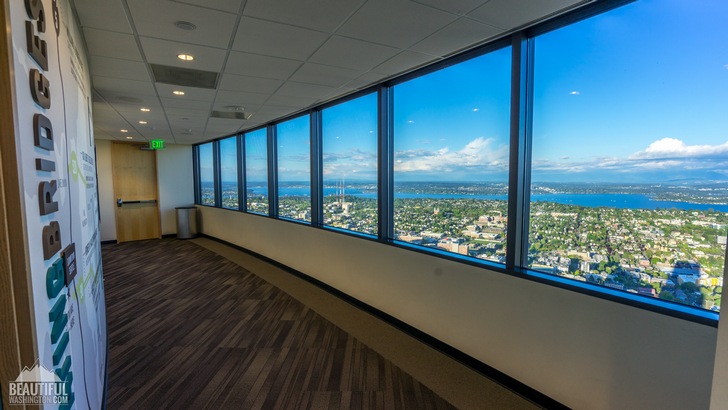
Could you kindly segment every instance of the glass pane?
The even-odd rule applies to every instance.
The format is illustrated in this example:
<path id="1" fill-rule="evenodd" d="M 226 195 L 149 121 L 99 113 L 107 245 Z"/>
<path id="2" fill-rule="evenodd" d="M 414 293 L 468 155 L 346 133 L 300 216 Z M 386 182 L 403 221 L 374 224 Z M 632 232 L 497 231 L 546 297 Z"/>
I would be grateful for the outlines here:
<path id="1" fill-rule="evenodd" d="M 509 142 L 511 49 L 505 48 L 401 84 L 394 87 L 394 167 L 395 191 L 394 216 L 395 238 L 407 242 L 500 263 L 505 263 Z"/>
<path id="2" fill-rule="evenodd" d="M 322 111 L 322 131 L 324 202 L 324 223 L 329 226 L 375 235 L 377 234 L 377 166 L 378 160 L 377 129 L 377 94 L 371 94 L 340 104 Z"/>
<path id="3" fill-rule="evenodd" d="M 199 160 L 200 182 L 200 192 L 201 204 L 215 206 L 214 174 L 213 155 L 213 143 L 207 143 L 199 146 Z"/>
<path id="4" fill-rule="evenodd" d="M 222 198 L 222 208 L 238 209 L 239 204 L 238 193 L 238 184 L 237 137 L 231 137 L 220 141 L 221 176 Z"/>
<path id="5" fill-rule="evenodd" d="M 279 217 L 306 221 L 310 222 L 311 218 L 310 148 L 310 125 L 309 116 L 306 115 L 277 125 L 278 159 L 278 185 Z"/>
<path id="6" fill-rule="evenodd" d="M 245 134 L 245 166 L 247 211 L 257 213 L 268 214 L 269 209 L 268 200 L 268 168 L 267 133 L 265 128 L 253 132 Z"/>
<path id="7" fill-rule="evenodd" d="M 633 293 L 719 311 L 728 217 L 728 134 L 728 64 L 724 51 L 728 30 L 728 3 L 721 0 L 704 0 L 699 3 L 672 0 L 643 0 L 539 37 L 536 42 L 531 201 L 528 266 L 535 270 Z"/>

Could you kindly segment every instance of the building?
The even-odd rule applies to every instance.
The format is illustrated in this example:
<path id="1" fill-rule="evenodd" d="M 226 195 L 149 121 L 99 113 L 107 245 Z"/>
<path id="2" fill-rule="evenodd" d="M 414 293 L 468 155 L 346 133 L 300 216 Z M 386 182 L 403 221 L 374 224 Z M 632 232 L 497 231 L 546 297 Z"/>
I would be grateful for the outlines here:
<path id="1" fill-rule="evenodd" d="M 355 203 L 336 216 L 336 224 L 358 235 L 258 215 L 275 211 L 282 198 L 272 194 L 280 168 L 266 168 L 270 161 L 254 162 L 257 153 L 280 152 L 287 148 L 268 143 L 280 120 L 295 120 L 301 114 L 316 118 L 342 103 L 369 96 L 368 108 L 389 104 L 386 93 L 423 75 L 497 52 L 502 63 L 495 74 L 519 81 L 499 81 L 509 99 L 527 86 L 527 38 L 535 38 L 592 14 L 612 12 L 629 17 L 633 6 L 660 7 L 646 0 L 628 6 L 619 1 L 416 1 L 324 1 L 325 10 L 286 1 L 198 1 L 86 0 L 3 2 L 3 16 L 10 31 L 3 36 L 1 54 L 2 155 L 0 312 L 4 329 L 0 341 L 11 353 L 3 352 L 1 389 L 34 359 L 64 358 L 64 336 L 79 338 L 75 330 L 52 335 L 53 325 L 77 318 L 106 329 L 99 299 L 88 298 L 67 317 L 52 308 L 65 301 L 62 289 L 82 282 L 89 295 L 100 295 L 100 241 L 124 241 L 132 223 L 116 223 L 125 198 L 116 194 L 125 181 L 110 160 L 127 141 L 165 140 L 166 149 L 155 154 L 155 196 L 127 197 L 127 205 L 151 206 L 158 220 L 143 225 L 152 237 L 176 234 L 175 207 L 198 203 L 204 234 L 276 260 L 381 311 L 463 354 L 476 365 L 488 366 L 571 408 L 723 408 L 728 402 L 728 326 L 720 326 L 716 312 L 690 313 L 612 289 L 599 293 L 592 283 L 570 283 L 567 278 L 505 274 L 508 258 L 496 266 L 458 260 L 468 252 L 468 244 L 448 242 L 454 258 L 371 238 L 381 219 L 352 219 L 351 215 L 368 209 Z M 509 153 L 486 135 L 452 150 L 405 149 L 448 165 L 486 162 L 504 176 L 503 159 L 491 153 Z M 246 199 L 224 204 L 221 196 L 224 153 L 241 148 L 238 132 L 246 133 Z M 563 112 L 586 107 L 591 84 L 565 81 L 558 86 L 559 98 L 582 98 Z M 681 148 L 674 140 L 636 148 L 634 159 L 647 162 L 661 148 Z M 484 114 L 489 103 L 510 124 L 510 104 L 487 101 L 461 111 Z M 200 160 L 208 151 L 214 165 L 210 170 L 211 196 L 203 195 Z M 84 347 L 95 360 L 87 365 L 104 373 L 104 342 Z M 449 236 L 433 223 L 416 237 L 440 239 Z M 552 44 L 536 50 L 560 50 L 559 58 L 585 50 Z M 73 380 L 99 394 L 104 380 Z M 321 264 L 320 249 L 338 255 L 337 262 Z M 450 218 L 454 212 L 438 206 L 430 217 Z M 635 62 L 628 70 L 642 71 L 636 54 L 629 59 L 604 60 Z M 590 145 L 609 145 L 610 136 L 601 133 Z M 574 218 L 574 213 L 542 212 L 549 218 Z M 326 175 L 321 171 L 314 188 L 325 192 Z M 606 249 L 593 257 L 596 263 L 609 260 Z M 292 218 L 320 218 L 306 209 Z M 422 118 L 448 121 L 433 110 Z M 420 122 L 406 119 L 392 128 L 395 136 L 399 127 Z M 600 272 L 587 275 L 593 283 L 607 278 Z M 372 164 L 371 156 L 359 155 L 357 164 Z M 681 226 L 684 221 L 665 216 L 670 226 Z M 720 30 L 712 20 L 702 25 L 709 30 Z M 420 161 L 406 164 L 419 171 L 425 168 Z M 567 236 L 554 228 L 548 237 Z M 680 80 L 709 76 L 691 73 Z M 75 268 L 61 264 L 76 257 Z M 379 177 L 375 154 L 373 176 Z M 669 237 L 677 247 L 680 234 Z M 725 37 L 702 33 L 704 39 Z M 618 126 L 617 118 L 602 127 Z M 412 295 L 403 304 L 399 294 Z M 712 16 L 725 17 L 720 7 Z M 628 163 L 599 165 L 618 168 Z M 579 341 L 567 349 L 564 341 Z M 604 231 L 616 229 L 599 222 Z M 580 162 L 569 169 L 590 166 Z M 87 401 L 76 393 L 78 404 Z"/>

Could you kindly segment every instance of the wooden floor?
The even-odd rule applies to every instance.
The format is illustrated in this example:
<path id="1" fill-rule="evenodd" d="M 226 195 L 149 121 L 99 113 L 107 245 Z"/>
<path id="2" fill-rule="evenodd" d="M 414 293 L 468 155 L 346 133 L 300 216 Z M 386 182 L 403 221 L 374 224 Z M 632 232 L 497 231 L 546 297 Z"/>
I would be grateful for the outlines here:
<path id="1" fill-rule="evenodd" d="M 109 340 L 108 409 L 155 409 L 160 408 L 193 409 L 360 409 L 450 409 L 451 405 L 386 359 L 290 296 L 221 256 L 187 241 L 169 239 L 102 246 Z"/>

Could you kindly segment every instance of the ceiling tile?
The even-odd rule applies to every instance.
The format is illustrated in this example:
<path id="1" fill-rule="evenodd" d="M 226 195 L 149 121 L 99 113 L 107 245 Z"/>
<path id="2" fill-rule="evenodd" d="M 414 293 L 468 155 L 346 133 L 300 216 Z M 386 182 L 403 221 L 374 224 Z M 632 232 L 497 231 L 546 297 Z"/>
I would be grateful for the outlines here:
<path id="1" fill-rule="evenodd" d="M 109 101 L 116 110 L 123 113 L 129 112 L 130 113 L 136 114 L 142 119 L 151 118 L 155 119 L 160 118 L 164 118 L 164 115 L 156 97 L 143 97 L 147 99 L 140 103 L 129 103 L 119 98 L 115 99 L 110 99 Z M 142 106 L 151 110 L 150 112 L 142 112 L 140 109 Z M 138 100 L 139 100 L 141 96 L 135 94 L 130 97 Z M 129 97 L 129 93 L 123 97 Z"/>
<path id="2" fill-rule="evenodd" d="M 511 29 L 523 26 L 541 19 L 553 13 L 558 12 L 575 4 L 583 2 L 582 0 L 542 0 L 538 1 L 526 0 L 492 0 L 482 6 L 469 13 L 468 16 L 488 24 L 507 29 Z"/>
<path id="3" fill-rule="evenodd" d="M 409 50 L 440 56 L 451 54 L 457 51 L 482 42 L 503 32 L 501 29 L 466 18 L 460 18 L 455 22 L 413 46 Z"/>
<path id="4" fill-rule="evenodd" d="M 241 76 L 230 74 L 224 74 L 218 88 L 222 90 L 257 93 L 273 93 L 284 82 L 280 80 L 266 79 L 254 77 Z"/>
<path id="5" fill-rule="evenodd" d="M 105 131 L 99 128 L 94 127 L 93 131 L 94 137 L 94 139 L 101 140 L 115 140 L 117 139 Z"/>
<path id="6" fill-rule="evenodd" d="M 205 8 L 168 1 L 127 0 L 137 32 L 141 36 L 173 40 L 180 42 L 223 48 L 227 48 L 237 19 L 235 15 Z M 178 21 L 187 21 L 197 26 L 195 30 L 186 30 L 178 28 L 173 24 Z"/>
<path id="7" fill-rule="evenodd" d="M 369 72 L 364 74 L 358 78 L 348 83 L 346 86 L 355 89 L 360 89 L 365 88 L 373 84 L 378 82 L 387 77 L 387 75 L 373 72 Z"/>
<path id="8" fill-rule="evenodd" d="M 413 69 L 438 59 L 438 58 L 431 55 L 408 51 L 403 51 L 403 52 L 395 56 L 372 70 L 372 71 L 390 76 L 393 76 Z"/>
<path id="9" fill-rule="evenodd" d="M 304 61 L 326 40 L 328 34 L 316 31 L 256 19 L 248 17 L 242 17 L 233 46 L 233 50 L 267 55 L 284 58 L 289 58 Z"/>
<path id="10" fill-rule="evenodd" d="M 210 118 L 207 124 L 207 129 L 208 131 L 212 130 L 216 131 L 220 135 L 224 135 L 236 132 L 245 122 L 245 120 L 236 119 L 232 119 Z"/>
<path id="11" fill-rule="evenodd" d="M 413 0 L 413 1 L 455 14 L 459 15 L 463 15 L 488 2 L 490 0 Z"/>
<path id="12" fill-rule="evenodd" d="M 280 106 L 284 106 L 294 108 L 304 108 L 308 107 L 316 101 L 317 99 L 313 97 L 305 96 L 306 97 L 290 96 L 277 94 L 272 96 L 268 99 L 267 104 L 270 104 Z"/>
<path id="13" fill-rule="evenodd" d="M 456 19 L 455 15 L 438 10 L 407 0 L 370 0 L 338 30 L 337 34 L 395 47 L 406 48 L 428 36 Z"/>
<path id="14" fill-rule="evenodd" d="M 153 97 L 157 95 L 151 82 L 149 81 L 139 81 L 124 79 L 106 77 L 94 76 L 92 80 L 93 87 L 104 96 L 104 92 L 122 93 L 124 94 L 129 93 Z"/>
<path id="15" fill-rule="evenodd" d="M 113 32 L 88 28 L 83 29 L 85 39 L 91 56 L 99 56 L 138 61 L 143 61 L 135 39 L 133 35 Z"/>
<path id="16" fill-rule="evenodd" d="M 144 37 L 140 37 L 140 41 L 146 58 L 149 63 L 159 64 L 221 73 L 225 61 L 226 51 L 220 49 L 165 40 Z M 191 61 L 183 61 L 176 57 L 181 53 L 190 54 L 196 58 Z"/>
<path id="17" fill-rule="evenodd" d="M 219 90 L 215 100 L 215 104 L 234 105 L 247 107 L 252 106 L 260 106 L 271 96 L 268 94 L 239 92 L 223 90 Z"/>
<path id="18" fill-rule="evenodd" d="M 211 103 L 210 101 L 202 101 L 192 100 L 186 99 L 186 100 L 174 98 L 161 98 L 162 103 L 165 109 L 172 108 L 186 109 L 197 110 L 202 111 L 209 110 Z"/>
<path id="19" fill-rule="evenodd" d="M 282 117 L 290 114 L 298 110 L 290 107 L 271 105 L 266 105 L 261 107 L 257 110 L 256 115 L 259 114 L 273 115 L 277 117 Z"/>
<path id="20" fill-rule="evenodd" d="M 355 89 L 348 87 L 340 87 L 329 93 L 318 100 L 317 103 L 324 103 L 335 99 L 355 91 Z"/>
<path id="21" fill-rule="evenodd" d="M 191 117 L 208 116 L 210 111 L 209 108 L 202 110 L 191 109 L 181 108 L 165 108 L 165 112 L 168 116 L 170 115 L 187 117 Z"/>
<path id="22" fill-rule="evenodd" d="M 285 23 L 331 33 L 349 16 L 363 4 L 365 0 L 280 0 L 276 1 L 264 0 L 248 0 L 245 7 L 244 15 Z"/>
<path id="23" fill-rule="evenodd" d="M 237 14 L 239 11 L 242 0 L 170 0 L 180 3 L 201 6 L 213 9 L 227 12 Z"/>
<path id="24" fill-rule="evenodd" d="M 178 129 L 198 128 L 200 129 L 204 128 L 206 124 L 208 119 L 207 115 L 199 116 L 178 115 L 168 114 L 167 116 L 173 128 L 173 133 Z"/>
<path id="25" fill-rule="evenodd" d="M 265 78 L 279 79 L 284 80 L 289 78 L 302 64 L 300 61 L 273 57 L 261 55 L 231 51 L 229 55 L 225 69 L 225 73 Z"/>
<path id="26" fill-rule="evenodd" d="M 143 81 L 151 81 L 149 75 L 146 65 L 143 62 L 96 56 L 90 56 L 90 69 L 94 76 L 110 77 L 134 80 Z"/>
<path id="27" fill-rule="evenodd" d="M 290 79 L 292 81 L 336 87 L 343 85 L 364 73 L 362 71 L 323 65 L 312 63 L 306 63 L 298 69 L 294 75 Z"/>
<path id="28" fill-rule="evenodd" d="M 74 3 L 82 27 L 87 27 L 130 34 L 134 34 L 132 30 L 127 17 L 126 12 L 119 0 L 75 0 Z"/>
<path id="29" fill-rule="evenodd" d="M 320 98 L 333 92 L 336 88 L 327 86 L 303 83 L 300 83 L 289 81 L 280 87 L 277 93 L 278 95 L 300 97 L 308 97 L 316 99 Z"/>
<path id="30" fill-rule="evenodd" d="M 157 83 L 156 88 L 160 96 L 165 98 L 176 99 L 182 101 L 205 101 L 209 105 L 215 97 L 216 90 L 193 87 L 178 86 L 169 84 Z M 179 91 L 185 92 L 183 96 L 177 96 L 172 92 Z"/>
<path id="31" fill-rule="evenodd" d="M 365 71 L 375 67 L 399 52 L 399 50 L 394 48 L 370 43 L 358 40 L 346 38 L 338 36 L 332 36 L 308 61 L 322 64 Z"/>

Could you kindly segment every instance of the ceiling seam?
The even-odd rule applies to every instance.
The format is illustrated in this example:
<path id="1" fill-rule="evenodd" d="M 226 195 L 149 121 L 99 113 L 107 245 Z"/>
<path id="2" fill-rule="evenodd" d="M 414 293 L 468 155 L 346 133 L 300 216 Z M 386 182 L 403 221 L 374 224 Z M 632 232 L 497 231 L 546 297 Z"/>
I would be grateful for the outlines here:
<path id="1" fill-rule="evenodd" d="M 153 87 L 156 93 L 157 100 L 164 116 L 166 124 L 170 131 L 174 143 L 177 143 L 175 133 L 169 121 L 169 119 L 163 104 L 162 105 L 161 97 L 155 83 L 153 74 L 145 53 L 142 47 L 139 35 L 127 2 L 127 0 L 120 0 L 123 8 L 128 17 L 129 23 L 133 33 L 134 38 L 145 66 Z M 149 128 L 153 130 L 154 126 Z"/>

